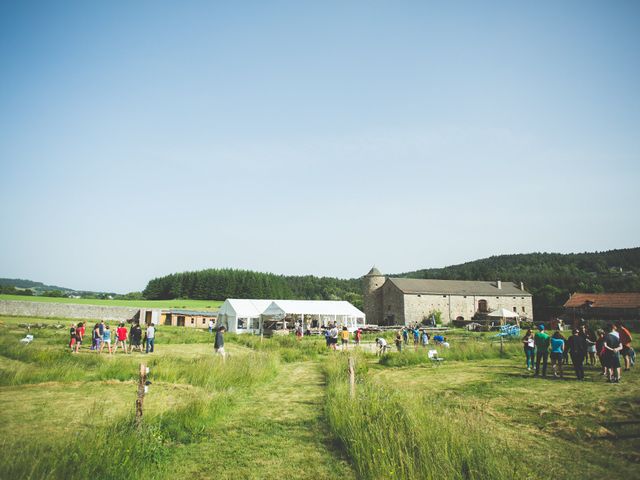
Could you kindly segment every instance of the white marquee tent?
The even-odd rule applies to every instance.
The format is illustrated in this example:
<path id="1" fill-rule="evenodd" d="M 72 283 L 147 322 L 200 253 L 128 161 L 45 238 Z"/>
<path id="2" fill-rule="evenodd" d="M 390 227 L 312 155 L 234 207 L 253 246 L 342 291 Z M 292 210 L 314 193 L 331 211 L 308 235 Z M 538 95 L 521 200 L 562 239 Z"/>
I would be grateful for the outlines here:
<path id="1" fill-rule="evenodd" d="M 341 327 L 346 326 L 351 332 L 359 328 L 365 326 L 365 314 L 347 301 L 326 301 L 304 300 L 274 300 L 262 314 L 262 321 L 266 322 L 272 319 L 282 319 L 287 318 L 291 321 L 302 325 L 305 331 L 311 328 L 320 328 L 335 323 Z"/>
<path id="2" fill-rule="evenodd" d="M 219 326 L 225 326 L 228 332 L 237 333 L 259 333 L 260 325 L 260 318 L 263 311 L 274 301 L 270 300 L 240 299 L 227 299 L 219 309 L 217 324 Z"/>
<path id="3" fill-rule="evenodd" d="M 218 326 L 224 325 L 230 333 L 261 333 L 266 322 L 272 324 L 279 321 L 284 326 L 282 322 L 302 324 L 305 330 L 312 328 L 318 328 L 335 323 L 339 326 L 345 326 L 352 331 L 365 325 L 365 314 L 347 301 L 286 300 L 227 299 L 219 309 L 218 318 Z"/>

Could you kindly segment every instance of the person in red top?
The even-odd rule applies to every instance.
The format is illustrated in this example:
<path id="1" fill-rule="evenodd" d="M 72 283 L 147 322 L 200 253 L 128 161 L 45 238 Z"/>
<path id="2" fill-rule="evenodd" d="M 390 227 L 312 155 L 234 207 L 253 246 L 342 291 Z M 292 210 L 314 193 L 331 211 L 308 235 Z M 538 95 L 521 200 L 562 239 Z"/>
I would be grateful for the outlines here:
<path id="1" fill-rule="evenodd" d="M 113 353 L 115 354 L 119 345 L 121 345 L 125 354 L 127 353 L 127 330 L 124 323 L 121 323 L 116 331 L 116 337 L 117 339 L 115 348 Z"/>
<path id="2" fill-rule="evenodd" d="M 631 362 L 631 345 L 632 337 L 630 331 L 620 322 L 616 322 L 617 327 L 622 347 L 621 354 L 624 358 L 625 370 L 626 371 L 630 370 Z"/>
<path id="3" fill-rule="evenodd" d="M 80 322 L 77 327 L 76 332 L 76 352 L 78 352 L 80 348 L 84 338 L 85 334 L 85 322 Z"/>

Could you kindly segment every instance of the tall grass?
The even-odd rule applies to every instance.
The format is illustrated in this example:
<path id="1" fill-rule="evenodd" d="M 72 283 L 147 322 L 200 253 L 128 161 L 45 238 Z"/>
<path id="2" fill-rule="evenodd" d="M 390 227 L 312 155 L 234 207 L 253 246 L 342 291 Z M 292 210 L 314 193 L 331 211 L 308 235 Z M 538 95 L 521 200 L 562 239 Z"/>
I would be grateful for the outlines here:
<path id="1" fill-rule="evenodd" d="M 186 383 L 205 389 L 200 397 L 160 414 L 145 416 L 141 427 L 135 427 L 132 412 L 115 420 L 110 426 L 90 427 L 80 433 L 69 433 L 67 437 L 54 439 L 42 438 L 36 442 L 16 442 L 8 438 L 0 443 L 0 478 L 41 479 L 76 479 L 99 478 L 119 479 L 156 478 L 166 472 L 176 445 L 193 443 L 206 436 L 213 435 L 217 421 L 246 395 L 248 390 L 273 378 L 278 370 L 278 356 L 261 352 L 226 359 L 207 357 L 185 360 L 176 357 L 152 358 L 149 362 L 152 380 L 157 388 L 159 382 Z M 111 377 L 114 362 L 97 365 L 94 372 L 86 377 Z M 36 370 L 44 368 L 42 364 L 28 363 L 29 367 Z M 80 361 L 72 356 L 62 356 L 61 360 Z M 132 377 L 136 372 L 136 368 L 125 368 Z M 35 353 L 20 358 L 33 361 Z"/>
<path id="2" fill-rule="evenodd" d="M 492 429 L 474 413 L 433 398 L 412 398 L 375 383 L 369 379 L 365 371 L 359 371 L 355 400 L 349 397 L 345 359 L 331 358 L 324 364 L 328 385 L 325 411 L 331 430 L 343 444 L 360 478 L 369 479 L 395 478 L 428 480 L 469 479 L 506 479 L 519 478 L 523 470 L 522 463 L 516 463 L 513 455 L 503 451 L 492 437 Z"/>
<path id="3" fill-rule="evenodd" d="M 417 349 L 410 347 L 405 349 L 401 352 L 392 352 L 384 355 L 380 358 L 379 363 L 386 366 L 397 367 L 434 363 L 428 357 L 428 350 L 436 349 L 439 357 L 443 358 L 447 361 L 464 361 L 483 360 L 499 358 L 511 358 L 522 354 L 522 345 L 518 339 L 510 341 L 505 340 L 501 350 L 500 342 L 493 339 L 471 338 L 470 339 L 461 341 L 452 341 L 450 347 L 448 348 L 431 344 Z"/>
<path id="4" fill-rule="evenodd" d="M 328 351 L 324 337 L 310 336 L 298 340 L 294 335 L 266 337 L 262 339 L 258 336 L 242 334 L 244 335 L 228 335 L 229 341 L 241 345 L 260 351 L 270 352 L 279 355 L 282 361 L 289 363 L 293 362 L 318 359 L 321 355 L 326 355 Z"/>

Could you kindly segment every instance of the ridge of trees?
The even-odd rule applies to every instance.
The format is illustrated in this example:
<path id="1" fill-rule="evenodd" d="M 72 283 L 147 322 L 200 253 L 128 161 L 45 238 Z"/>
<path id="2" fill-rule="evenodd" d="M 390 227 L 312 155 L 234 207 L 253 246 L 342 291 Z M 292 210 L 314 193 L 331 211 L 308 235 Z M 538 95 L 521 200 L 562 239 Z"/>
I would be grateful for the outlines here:
<path id="1" fill-rule="evenodd" d="M 422 269 L 397 275 L 402 277 L 459 280 L 511 281 L 517 284 L 522 281 L 529 292 L 533 294 L 533 304 L 536 315 L 546 313 L 552 314 L 558 311 L 571 294 L 578 291 L 588 293 L 621 292 L 640 291 L 640 247 L 599 252 L 591 252 L 566 254 L 552 253 L 535 253 L 493 256 L 488 258 L 442 268 Z"/>
<path id="2" fill-rule="evenodd" d="M 340 279 L 331 277 L 301 276 L 288 276 L 244 270 L 230 269 L 208 269 L 204 270 L 171 274 L 151 280 L 143 292 L 144 297 L 148 300 L 181 298 L 198 299 L 223 300 L 227 298 L 244 298 L 267 299 L 271 298 L 286 299 L 333 300 L 347 300 L 357 306 L 362 306 L 361 279 Z"/>
<path id="3" fill-rule="evenodd" d="M 448 267 L 424 269 L 393 275 L 401 277 L 460 280 L 511 281 L 517 284 L 522 281 L 529 292 L 533 294 L 534 310 L 541 316 L 558 311 L 570 294 L 577 291 L 594 293 L 640 291 L 640 247 L 601 252 L 564 254 L 556 253 L 533 253 L 495 256 Z M 237 269 L 208 269 L 199 271 L 176 273 L 152 279 L 143 292 L 144 298 L 152 300 L 180 298 L 222 300 L 229 298 L 337 300 L 347 300 L 362 309 L 362 278 L 346 279 L 311 276 L 288 276 Z"/>

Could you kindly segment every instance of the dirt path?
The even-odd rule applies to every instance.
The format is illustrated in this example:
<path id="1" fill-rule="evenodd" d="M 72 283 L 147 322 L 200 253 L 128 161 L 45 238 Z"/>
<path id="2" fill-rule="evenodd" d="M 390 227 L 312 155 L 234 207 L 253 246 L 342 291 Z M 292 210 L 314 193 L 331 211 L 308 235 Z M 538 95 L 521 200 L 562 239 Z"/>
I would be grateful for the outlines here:
<path id="1" fill-rule="evenodd" d="M 331 438 L 322 418 L 324 395 L 324 381 L 316 363 L 304 362 L 283 365 L 281 371 L 274 381 L 257 389 L 235 406 L 225 419 L 220 424 L 210 443 L 187 446 L 188 455 L 178 469 L 177 475 L 184 478 L 249 479 L 342 479 L 346 480 L 355 478 L 353 471 L 336 446 L 331 444 Z"/>

